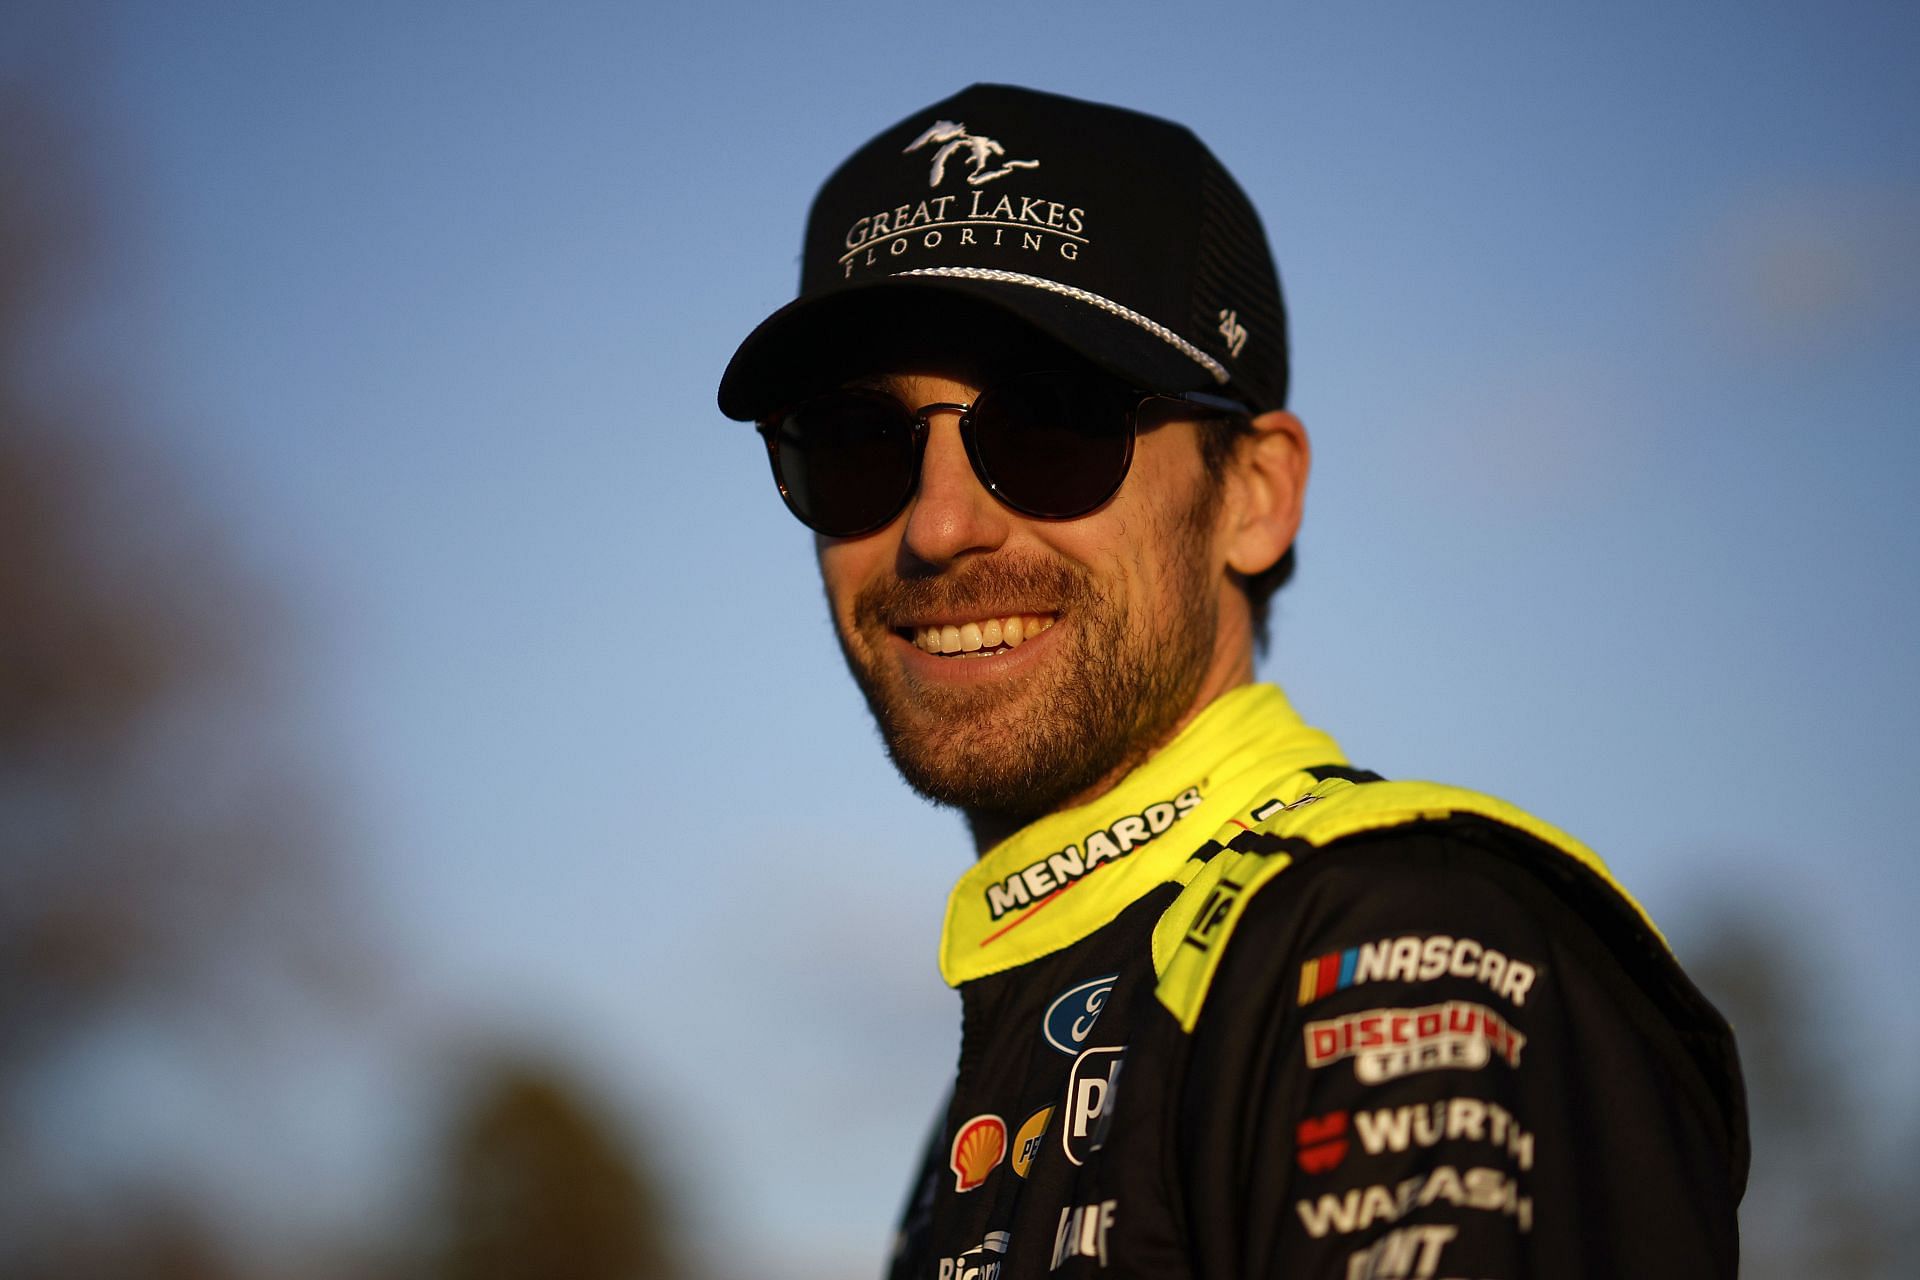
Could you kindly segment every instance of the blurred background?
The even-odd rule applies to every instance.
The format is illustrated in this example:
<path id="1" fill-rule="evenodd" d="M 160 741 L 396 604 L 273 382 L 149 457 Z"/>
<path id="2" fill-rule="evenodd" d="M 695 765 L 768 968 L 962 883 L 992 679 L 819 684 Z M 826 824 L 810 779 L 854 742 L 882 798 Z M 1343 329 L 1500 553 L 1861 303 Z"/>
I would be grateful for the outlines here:
<path id="1" fill-rule="evenodd" d="M 828 632 L 806 537 L 777 501 L 755 436 L 716 414 L 712 387 L 738 339 L 794 287 L 801 218 L 817 180 L 872 132 L 974 80 L 1007 80 L 1174 116 L 1204 136 L 1263 209 L 1293 310 L 1296 396 L 1318 463 L 1297 580 L 1280 597 L 1265 671 L 1367 767 L 1500 793 L 1595 845 L 1742 1032 L 1757 1153 L 1744 1230 L 1751 1277 L 1910 1275 L 1920 1168 L 1914 859 L 1920 536 L 1920 10 L 1907 3 L 1668 5 L 978 3 L 961 10 L 864 4 L 12 4 L 0 11 L 0 1275 L 75 1277 L 829 1277 L 878 1274 L 913 1156 L 952 1068 L 958 1007 L 933 965 L 944 892 L 970 859 L 960 821 L 912 798 L 888 768 Z"/>

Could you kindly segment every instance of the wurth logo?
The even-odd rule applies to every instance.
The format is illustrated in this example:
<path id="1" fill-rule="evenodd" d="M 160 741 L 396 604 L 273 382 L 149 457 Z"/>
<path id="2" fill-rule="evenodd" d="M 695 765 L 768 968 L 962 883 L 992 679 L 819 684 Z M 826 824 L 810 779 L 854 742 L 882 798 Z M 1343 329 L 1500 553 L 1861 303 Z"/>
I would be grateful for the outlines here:
<path id="1" fill-rule="evenodd" d="M 1296 1160 L 1302 1171 L 1309 1173 L 1324 1173 L 1336 1167 L 1344 1160 L 1349 1148 L 1348 1133 L 1348 1112 L 1336 1111 L 1322 1116 L 1303 1119 L 1296 1128 Z"/>
<path id="2" fill-rule="evenodd" d="M 1355 1130 L 1367 1154 L 1403 1153 L 1412 1148 L 1430 1148 L 1445 1142 L 1486 1142 L 1503 1149 L 1522 1171 L 1531 1171 L 1534 1161 L 1534 1135 L 1523 1130 L 1514 1116 L 1498 1104 L 1474 1098 L 1455 1098 L 1359 1113 L 1352 1115 Z"/>

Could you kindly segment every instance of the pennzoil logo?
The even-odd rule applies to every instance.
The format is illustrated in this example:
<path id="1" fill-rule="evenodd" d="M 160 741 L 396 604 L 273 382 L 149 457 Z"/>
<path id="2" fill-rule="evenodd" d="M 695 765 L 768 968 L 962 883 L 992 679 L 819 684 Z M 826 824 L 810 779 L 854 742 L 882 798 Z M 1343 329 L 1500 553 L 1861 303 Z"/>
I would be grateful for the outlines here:
<path id="1" fill-rule="evenodd" d="M 1109 862 L 1116 860 L 1162 835 L 1201 803 L 1203 796 L 1195 786 L 1166 801 L 1158 802 L 1086 834 L 1081 840 L 1032 863 L 986 889 L 985 898 L 991 918 L 997 920 L 1010 911 L 1037 903 L 1068 887 Z"/>
<path id="2" fill-rule="evenodd" d="M 949 1167 L 955 1175 L 955 1190 L 962 1193 L 979 1188 L 1006 1156 L 1008 1145 L 1006 1124 L 999 1115 L 983 1114 L 972 1118 L 963 1124 L 957 1132 L 950 1151 Z"/>
<path id="3" fill-rule="evenodd" d="M 1046 1130 L 1055 1110 L 1052 1105 L 1035 1112 L 1025 1121 L 1014 1138 L 1011 1157 L 1011 1166 L 1017 1177 L 1026 1178 L 1044 1140 Z"/>

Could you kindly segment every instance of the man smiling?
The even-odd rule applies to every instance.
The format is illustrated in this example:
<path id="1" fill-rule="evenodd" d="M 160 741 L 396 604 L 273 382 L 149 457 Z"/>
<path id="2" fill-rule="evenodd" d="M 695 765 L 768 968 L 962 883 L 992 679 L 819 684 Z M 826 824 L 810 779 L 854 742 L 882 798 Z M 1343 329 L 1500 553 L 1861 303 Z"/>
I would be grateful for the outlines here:
<path id="1" fill-rule="evenodd" d="M 759 424 L 782 498 L 814 534 L 839 641 L 897 767 L 915 789 L 966 814 L 981 856 L 950 897 L 940 963 L 964 1004 L 958 1077 L 907 1204 L 891 1274 L 952 1280 L 1071 1274 L 1339 1277 L 1734 1275 L 1747 1143 L 1732 1036 L 1601 861 L 1571 837 L 1488 796 L 1427 783 L 1389 782 L 1355 768 L 1252 672 L 1271 594 L 1290 574 L 1310 456 L 1304 428 L 1288 411 L 1285 315 L 1264 234 L 1245 194 L 1193 134 L 1162 119 L 1025 90 L 981 85 L 908 117 L 861 148 L 825 182 L 808 219 L 800 297 L 754 329 L 722 378 L 722 411 Z"/>
<path id="2" fill-rule="evenodd" d="M 912 506 L 887 529 L 865 537 L 823 541 L 820 564 L 849 660 L 904 776 L 923 793 L 967 811 L 977 823 L 1020 823 L 1103 792 L 1220 693 L 1253 678 L 1247 597 L 1214 562 L 1272 562 L 1290 540 L 1305 470 L 1305 440 L 1289 414 L 1269 414 L 1268 493 L 1281 513 L 1249 512 L 1243 529 L 1219 518 L 1222 509 L 1242 510 L 1253 500 L 1237 474 L 1230 488 L 1206 474 L 1192 422 L 1167 423 L 1138 437 L 1129 482 L 1099 508 L 1071 521 L 1026 520 L 984 491 L 954 430 L 931 429 Z M 974 404 L 985 381 L 902 374 L 880 382 L 881 393 L 913 406 Z"/>

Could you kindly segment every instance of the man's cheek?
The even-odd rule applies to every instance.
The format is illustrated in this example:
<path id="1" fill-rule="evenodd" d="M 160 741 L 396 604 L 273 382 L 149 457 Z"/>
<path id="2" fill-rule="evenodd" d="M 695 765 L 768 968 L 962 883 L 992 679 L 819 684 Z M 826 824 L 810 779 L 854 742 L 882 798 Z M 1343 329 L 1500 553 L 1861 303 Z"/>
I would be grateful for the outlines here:
<path id="1" fill-rule="evenodd" d="M 847 542 L 816 537 L 817 559 L 823 584 L 838 617 L 848 612 L 860 587 L 870 580 L 878 568 L 866 544 L 870 539 Z"/>
<path id="2" fill-rule="evenodd" d="M 855 592 L 846 585 L 845 576 L 837 571 L 837 567 L 823 551 L 820 561 L 823 590 L 834 625 L 844 634 L 851 629 L 852 604 Z"/>

